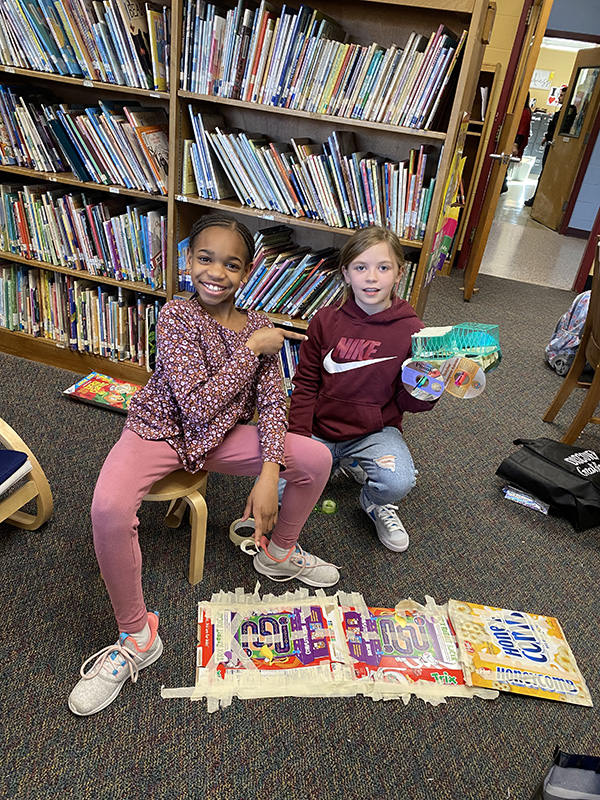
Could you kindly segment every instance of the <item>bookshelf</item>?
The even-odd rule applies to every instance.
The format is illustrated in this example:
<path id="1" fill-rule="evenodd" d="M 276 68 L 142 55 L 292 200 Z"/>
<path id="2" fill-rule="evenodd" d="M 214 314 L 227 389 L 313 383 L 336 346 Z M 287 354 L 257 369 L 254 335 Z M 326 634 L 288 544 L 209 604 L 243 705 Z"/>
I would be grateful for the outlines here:
<path id="1" fill-rule="evenodd" d="M 250 133 L 260 131 L 269 141 L 287 145 L 292 139 L 307 139 L 320 148 L 335 131 L 353 139 L 358 152 L 396 164 L 409 161 L 411 151 L 428 155 L 422 176 L 429 183 L 434 177 L 429 200 L 429 214 L 418 238 L 402 237 L 405 249 L 417 265 L 410 300 L 421 315 L 431 286 L 427 282 L 429 262 L 464 110 L 471 108 L 478 82 L 483 52 L 493 22 L 493 4 L 485 0 L 350 0 L 342 5 L 331 0 L 320 0 L 310 6 L 335 20 L 347 35 L 347 44 L 366 48 L 376 42 L 386 53 L 394 45 L 405 50 L 412 34 L 427 38 L 443 24 L 458 37 L 465 31 L 462 59 L 454 73 L 455 86 L 452 99 L 427 129 L 300 108 L 289 108 L 242 99 L 181 89 L 182 51 L 186 40 L 185 15 L 187 0 L 171 0 L 170 7 L 170 38 L 168 90 L 121 85 L 85 75 L 59 74 L 8 64 L 0 65 L 0 83 L 52 95 L 53 102 L 87 107 L 120 102 L 163 108 L 168 115 L 168 176 L 163 195 L 109 181 L 104 183 L 80 179 L 73 171 L 50 173 L 17 164 L 0 164 L 0 183 L 47 185 L 52 192 L 79 193 L 121 219 L 128 207 L 152 207 L 165 222 L 161 228 L 164 282 L 153 285 L 131 276 L 75 272 L 68 263 L 51 263 L 31 257 L 31 253 L 0 251 L 2 262 L 86 280 L 87 293 L 122 290 L 133 304 L 141 297 L 149 307 L 173 296 L 179 290 L 178 245 L 198 215 L 220 208 L 235 214 L 254 231 L 280 223 L 292 227 L 297 244 L 315 249 L 339 248 L 353 229 L 316 216 L 294 216 L 277 209 L 253 207 L 242 203 L 236 195 L 219 200 L 181 191 L 185 140 L 195 139 L 189 107 L 197 114 L 220 116 L 226 129 Z M 140 383 L 149 377 L 145 365 L 105 355 L 71 349 L 68 342 L 57 342 L 20 331 L 0 327 L 0 350 L 82 373 L 95 370 Z M 276 323 L 297 324 L 294 320 L 274 314 Z M 90 332 L 97 321 L 90 311 Z M 367 91 L 362 102 L 371 99 Z"/>

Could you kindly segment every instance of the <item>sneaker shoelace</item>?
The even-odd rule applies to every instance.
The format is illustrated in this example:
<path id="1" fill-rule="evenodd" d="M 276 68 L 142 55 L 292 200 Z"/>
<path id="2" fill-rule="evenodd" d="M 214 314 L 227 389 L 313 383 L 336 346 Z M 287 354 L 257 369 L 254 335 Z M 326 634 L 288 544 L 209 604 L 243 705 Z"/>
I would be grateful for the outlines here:
<path id="1" fill-rule="evenodd" d="M 374 513 L 386 526 L 386 527 L 392 531 L 404 532 L 404 529 L 396 513 L 398 506 L 390 504 L 386 505 L 380 506 L 373 506 L 372 509 Z"/>
<path id="2" fill-rule="evenodd" d="M 97 676 L 103 669 L 113 675 L 117 673 L 120 668 L 127 666 L 132 683 L 137 682 L 139 671 L 135 658 L 137 652 L 123 644 L 128 637 L 128 634 L 122 632 L 117 643 L 106 647 L 89 657 L 82 665 L 80 669 L 81 677 L 87 681 Z M 85 671 L 86 666 L 96 659 L 92 668 L 87 673 Z M 120 655 L 123 660 L 120 662 L 114 663 Z"/>

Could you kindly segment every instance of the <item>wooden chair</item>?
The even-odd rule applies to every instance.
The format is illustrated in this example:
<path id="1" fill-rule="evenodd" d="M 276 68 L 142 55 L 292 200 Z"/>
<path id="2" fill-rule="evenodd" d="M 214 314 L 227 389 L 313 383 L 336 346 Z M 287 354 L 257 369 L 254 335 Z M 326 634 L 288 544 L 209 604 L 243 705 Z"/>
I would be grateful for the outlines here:
<path id="1" fill-rule="evenodd" d="M 0 419 L 0 442 L 5 448 L 26 453 L 33 468 L 22 478 L 25 482 L 14 491 L 0 497 L 0 522 L 6 522 L 16 527 L 28 530 L 35 530 L 48 520 L 53 511 L 53 501 L 51 491 L 47 479 L 36 458 L 21 438 L 4 420 Z M 31 500 L 36 500 L 36 514 L 31 514 L 20 510 Z"/>
<path id="2" fill-rule="evenodd" d="M 600 242 L 599 236 L 594 264 L 589 308 L 580 343 L 574 360 L 557 394 L 542 420 L 551 423 L 575 387 L 585 388 L 586 392 L 582 403 L 570 426 L 561 441 L 567 444 L 573 444 L 588 423 L 600 424 L 600 418 L 593 415 L 600 401 L 600 258 L 599 254 Z M 594 376 L 591 383 L 580 382 L 580 377 L 586 362 L 594 369 Z"/>
<path id="3" fill-rule="evenodd" d="M 202 471 L 192 474 L 182 469 L 170 474 L 153 484 L 143 500 L 158 502 L 168 501 L 170 504 L 165 519 L 165 523 L 168 527 L 175 528 L 179 527 L 187 505 L 190 510 L 191 538 L 189 568 L 189 582 L 193 585 L 201 581 L 203 576 L 207 518 L 207 510 L 205 496 L 208 472 Z"/>

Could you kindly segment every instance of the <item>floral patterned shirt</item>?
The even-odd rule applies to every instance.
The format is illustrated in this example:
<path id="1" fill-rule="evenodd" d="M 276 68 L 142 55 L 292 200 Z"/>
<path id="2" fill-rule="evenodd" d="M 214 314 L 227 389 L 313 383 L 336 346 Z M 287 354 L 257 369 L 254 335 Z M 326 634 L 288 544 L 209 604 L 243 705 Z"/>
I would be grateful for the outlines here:
<path id="1" fill-rule="evenodd" d="M 284 467 L 284 443 L 286 427 L 285 399 L 277 355 L 257 357 L 245 344 L 254 331 L 272 324 L 265 315 L 255 311 L 248 311 L 246 326 L 239 333 L 224 327 L 210 316 L 195 299 L 187 300 L 177 299 L 166 303 L 158 317 L 157 334 L 159 347 L 156 368 L 147 385 L 137 392 L 131 400 L 126 426 L 144 439 L 165 440 L 177 451 L 187 472 L 195 472 L 202 468 L 208 451 L 220 444 L 228 432 L 238 423 L 249 423 L 258 410 L 258 429 L 263 461 L 275 462 Z"/>

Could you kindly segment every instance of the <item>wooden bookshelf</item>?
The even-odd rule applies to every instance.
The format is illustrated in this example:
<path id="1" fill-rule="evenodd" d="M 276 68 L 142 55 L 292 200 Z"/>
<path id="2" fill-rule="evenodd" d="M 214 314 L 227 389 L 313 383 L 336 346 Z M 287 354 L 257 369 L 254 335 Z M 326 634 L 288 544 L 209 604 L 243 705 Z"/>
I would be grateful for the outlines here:
<path id="1" fill-rule="evenodd" d="M 12 183 L 49 181 L 54 189 L 64 185 L 65 191 L 99 192 L 121 203 L 151 201 L 166 208 L 167 260 L 165 266 L 166 290 L 152 290 L 143 284 L 106 278 L 31 260 L 8 253 L 0 253 L 6 260 L 63 273 L 159 298 L 171 298 L 178 290 L 178 242 L 186 237 L 194 220 L 201 214 L 224 208 L 242 220 L 254 231 L 272 224 L 285 224 L 293 229 L 297 243 L 314 247 L 341 247 L 353 230 L 337 228 L 320 221 L 242 206 L 237 200 L 210 201 L 197 196 L 184 196 L 181 190 L 184 139 L 193 138 L 187 105 L 221 114 L 228 125 L 247 131 L 263 131 L 271 141 L 287 142 L 292 137 L 307 137 L 322 143 L 333 130 L 352 131 L 361 149 L 392 160 L 405 159 L 410 150 L 427 144 L 435 170 L 436 180 L 424 239 L 403 241 L 406 250 L 418 253 L 418 265 L 410 301 L 422 315 L 430 287 L 425 284 L 427 269 L 463 114 L 473 103 L 484 49 L 492 22 L 488 0 L 350 0 L 342 4 L 331 0 L 316 0 L 311 6 L 336 20 L 348 34 L 348 41 L 367 46 L 374 41 L 387 48 L 395 43 L 402 49 L 413 31 L 428 37 L 442 23 L 459 36 L 464 29 L 468 32 L 453 100 L 440 129 L 424 130 L 270 106 L 180 90 L 184 0 L 171 0 L 170 90 L 166 92 L 111 84 L 100 81 L 0 65 L 0 82 L 20 82 L 57 91 L 66 102 L 97 104 L 97 98 L 133 99 L 147 106 L 162 105 L 169 113 L 169 155 L 167 196 L 152 195 L 139 190 L 78 180 L 72 173 L 49 174 L 14 166 L 0 166 L 1 177 Z M 137 365 L 68 350 L 44 339 L 0 328 L 0 350 L 82 373 L 95 370 L 139 383 L 146 380 L 149 374 Z M 305 322 L 274 317 L 278 323 L 305 326 Z"/>

